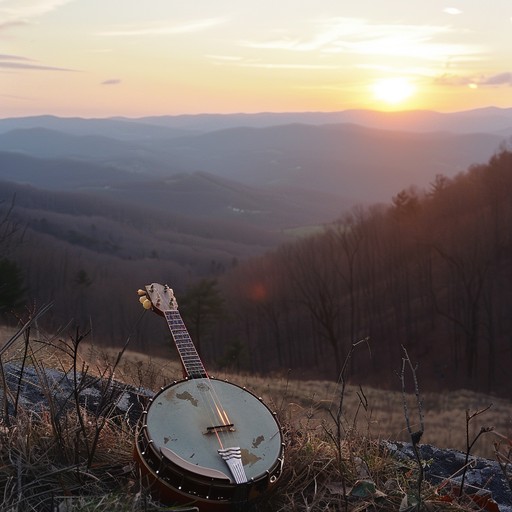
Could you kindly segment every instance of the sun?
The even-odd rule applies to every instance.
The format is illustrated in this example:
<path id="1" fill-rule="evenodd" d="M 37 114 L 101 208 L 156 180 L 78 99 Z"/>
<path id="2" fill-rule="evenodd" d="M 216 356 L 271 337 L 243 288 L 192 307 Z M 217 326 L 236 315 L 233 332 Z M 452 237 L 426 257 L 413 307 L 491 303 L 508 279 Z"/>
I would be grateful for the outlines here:
<path id="1" fill-rule="evenodd" d="M 389 105 L 390 106 L 397 106 L 401 104 L 411 97 L 415 93 L 415 88 L 411 82 L 406 78 L 396 77 L 394 78 L 388 78 L 377 80 L 372 87 L 373 93 L 376 99 Z"/>

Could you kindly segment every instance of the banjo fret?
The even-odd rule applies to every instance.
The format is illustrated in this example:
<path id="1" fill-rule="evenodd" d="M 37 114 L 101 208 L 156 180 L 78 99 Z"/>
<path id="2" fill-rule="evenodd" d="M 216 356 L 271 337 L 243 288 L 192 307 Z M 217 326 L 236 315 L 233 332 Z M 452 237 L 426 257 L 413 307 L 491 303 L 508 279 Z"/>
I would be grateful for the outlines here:
<path id="1" fill-rule="evenodd" d="M 189 378 L 200 378 L 207 377 L 207 373 L 181 317 L 177 309 L 172 309 L 164 312 L 166 319 L 181 360 L 185 371 Z"/>

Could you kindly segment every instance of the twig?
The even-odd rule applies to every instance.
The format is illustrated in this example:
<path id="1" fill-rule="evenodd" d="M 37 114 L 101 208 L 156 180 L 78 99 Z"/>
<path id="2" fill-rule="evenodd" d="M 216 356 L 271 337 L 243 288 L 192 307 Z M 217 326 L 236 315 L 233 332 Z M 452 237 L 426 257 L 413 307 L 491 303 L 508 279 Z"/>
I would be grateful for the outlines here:
<path id="1" fill-rule="evenodd" d="M 418 509 L 421 505 L 421 493 L 424 476 L 423 466 L 418 448 L 418 445 L 424 432 L 424 418 L 422 405 L 416 371 L 418 366 L 413 366 L 407 351 L 405 347 L 402 344 L 402 348 L 404 355 L 402 359 L 402 365 L 400 377 L 402 388 L 403 405 L 407 428 L 411 439 L 413 449 L 418 465 L 419 472 L 417 486 Z M 413 378 L 416 400 L 420 424 L 420 428 L 417 432 L 412 430 L 406 396 L 405 374 L 406 366 L 408 366 Z"/>
<path id="2" fill-rule="evenodd" d="M 22 382 L 23 378 L 28 355 L 29 348 L 30 332 L 30 327 L 24 331 L 25 344 L 24 342 L 24 353 L 23 353 L 21 366 L 19 374 L 18 382 L 16 388 L 16 393 L 15 397 L 14 406 L 13 416 L 16 417 L 18 409 L 18 405 L 21 392 L 22 388 Z"/>
<path id="3" fill-rule="evenodd" d="M 4 345 L 0 349 L 0 358 L 14 343 L 24 332 L 53 306 L 53 301 L 43 306 L 37 311 L 33 315 Z"/>
<path id="4" fill-rule="evenodd" d="M 476 436 L 470 442 L 469 425 L 472 419 L 483 413 L 487 411 L 493 406 L 492 402 L 490 405 L 483 409 L 475 411 L 474 413 L 470 414 L 469 410 L 466 410 L 466 450 L 464 470 L 462 474 L 461 480 L 461 484 L 459 492 L 459 497 L 461 497 L 463 493 L 470 454 L 471 450 L 481 435 L 493 431 L 495 427 L 482 427 Z"/>
<path id="5" fill-rule="evenodd" d="M 2 360 L 2 356 L 17 340 L 21 335 L 26 334 L 25 353 L 23 361 L 23 365 L 24 367 L 28 346 L 28 333 L 32 324 L 36 322 L 42 316 L 53 306 L 53 302 L 52 302 L 42 306 L 39 310 L 35 311 L 32 315 L 18 330 L 0 349 L 0 377 L 4 391 L 2 399 L 2 406 L 4 414 L 4 420 L 7 426 L 10 426 L 8 393 L 7 381 Z M 20 374 L 17 392 L 15 399 L 15 413 L 16 413 L 19 396 L 19 385 L 23 376 L 23 366 Z"/>
<path id="6" fill-rule="evenodd" d="M 330 407 L 328 411 L 336 426 L 337 430 L 337 438 L 335 441 L 340 459 L 341 461 L 341 442 L 342 436 L 341 427 L 342 423 L 341 418 L 342 418 L 344 397 L 345 396 L 346 380 L 345 375 L 349 362 L 356 347 L 363 343 L 368 344 L 369 336 L 351 345 L 351 347 L 346 357 L 342 368 L 340 372 L 338 380 L 341 384 L 340 396 L 339 397 L 338 407 L 335 416 Z"/>

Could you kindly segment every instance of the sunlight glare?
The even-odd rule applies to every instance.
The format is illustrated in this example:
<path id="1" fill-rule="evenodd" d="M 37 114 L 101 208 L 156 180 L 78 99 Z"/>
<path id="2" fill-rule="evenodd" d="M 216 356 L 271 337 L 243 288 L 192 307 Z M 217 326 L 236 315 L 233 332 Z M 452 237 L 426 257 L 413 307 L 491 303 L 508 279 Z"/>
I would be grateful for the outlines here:
<path id="1" fill-rule="evenodd" d="M 376 99 L 391 105 L 396 105 L 405 101 L 414 93 L 415 89 L 408 79 L 396 77 L 397 78 L 392 78 L 380 79 L 373 84 L 373 92 Z"/>

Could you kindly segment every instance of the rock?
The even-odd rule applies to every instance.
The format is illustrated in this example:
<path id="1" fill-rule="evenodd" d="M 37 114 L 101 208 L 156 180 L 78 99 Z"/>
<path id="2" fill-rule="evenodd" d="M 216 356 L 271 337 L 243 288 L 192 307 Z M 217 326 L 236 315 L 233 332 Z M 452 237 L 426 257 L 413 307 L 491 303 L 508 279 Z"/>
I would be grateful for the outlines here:
<path id="1" fill-rule="evenodd" d="M 13 414 L 16 394 L 18 394 L 18 406 L 32 411 L 37 414 L 49 408 L 50 403 L 55 414 L 61 414 L 70 409 L 76 407 L 76 400 L 91 413 L 97 416 L 107 415 L 112 416 L 121 416 L 132 425 L 137 422 L 146 402 L 154 393 L 143 388 L 137 388 L 123 384 L 112 379 L 106 379 L 77 373 L 75 386 L 75 378 L 72 371 L 68 372 L 52 369 L 38 370 L 31 366 L 24 366 L 22 375 L 22 365 L 6 363 L 3 368 L 7 386 L 10 391 L 8 409 L 10 414 Z M 0 400 L 4 399 L 3 389 L 0 389 Z"/>
<path id="2" fill-rule="evenodd" d="M 506 477 L 498 462 L 484 458 L 469 456 L 470 463 L 466 471 L 464 487 L 464 492 L 470 495 L 490 493 L 491 497 L 498 504 L 500 512 L 512 512 L 512 491 L 510 487 L 512 479 L 512 468 L 508 469 L 510 472 Z M 450 449 L 442 449 L 426 444 L 418 445 L 419 454 L 424 465 L 424 473 L 425 479 L 434 485 L 438 485 L 447 480 L 453 486 L 460 488 L 462 477 L 463 468 L 465 464 L 466 454 L 459 451 Z M 384 441 L 382 445 L 394 456 L 400 460 L 406 461 L 409 465 L 416 462 L 416 457 L 411 443 Z"/>

